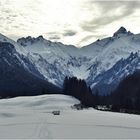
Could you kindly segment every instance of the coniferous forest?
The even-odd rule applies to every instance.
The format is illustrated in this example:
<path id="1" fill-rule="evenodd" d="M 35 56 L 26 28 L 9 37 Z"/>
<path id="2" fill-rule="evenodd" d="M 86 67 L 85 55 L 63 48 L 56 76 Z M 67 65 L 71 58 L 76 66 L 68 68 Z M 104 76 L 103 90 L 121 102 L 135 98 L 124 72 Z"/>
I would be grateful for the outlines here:
<path id="1" fill-rule="evenodd" d="M 119 111 L 131 113 L 140 113 L 140 72 L 138 71 L 134 73 L 135 74 L 130 75 L 123 79 L 115 90 L 116 91 L 113 91 L 111 95 L 110 94 L 112 101 L 111 99 L 112 109 L 114 111 Z"/>
<path id="2" fill-rule="evenodd" d="M 122 112 L 129 113 L 134 113 L 139 114 L 140 112 L 140 72 L 136 72 L 133 74 L 128 76 L 121 81 L 116 89 L 109 95 L 105 95 L 103 96 L 99 94 L 97 89 L 93 90 L 88 86 L 84 80 L 78 79 L 75 77 L 70 78 L 66 77 L 64 81 L 63 88 L 63 94 L 68 95 L 75 97 L 81 101 L 82 105 L 83 105 L 86 107 L 93 107 L 98 109 L 104 106 L 108 111 Z M 104 108 L 101 109 L 105 110 Z"/>
<path id="3" fill-rule="evenodd" d="M 70 78 L 66 77 L 64 81 L 63 89 L 63 93 L 66 95 L 70 95 L 75 97 L 80 100 L 83 105 L 91 107 L 89 106 L 93 106 L 93 107 L 95 106 L 95 102 L 96 102 L 94 94 L 92 94 L 91 88 L 88 86 L 87 85 L 85 81 L 80 79 L 78 79 L 75 77 Z"/>

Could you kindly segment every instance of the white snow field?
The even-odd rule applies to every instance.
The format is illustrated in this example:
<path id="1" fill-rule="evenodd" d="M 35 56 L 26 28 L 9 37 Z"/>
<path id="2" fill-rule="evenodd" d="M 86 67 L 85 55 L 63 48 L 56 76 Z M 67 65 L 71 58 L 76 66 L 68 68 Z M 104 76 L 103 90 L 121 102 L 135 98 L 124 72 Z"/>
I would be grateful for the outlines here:
<path id="1" fill-rule="evenodd" d="M 92 139 L 103 138 L 112 139 L 116 138 L 120 139 L 125 138 L 133 139 L 140 138 L 140 116 L 136 115 L 123 114 L 119 113 L 103 112 L 95 110 L 91 108 L 86 110 L 75 110 L 70 107 L 80 102 L 74 98 L 68 96 L 60 95 L 42 95 L 44 96 L 30 97 L 20 97 L 12 99 L 8 99 L 0 100 L 0 139 L 83 139 Z M 57 111 L 59 110 L 61 111 L 60 115 L 56 116 L 51 113 L 53 111 Z"/>

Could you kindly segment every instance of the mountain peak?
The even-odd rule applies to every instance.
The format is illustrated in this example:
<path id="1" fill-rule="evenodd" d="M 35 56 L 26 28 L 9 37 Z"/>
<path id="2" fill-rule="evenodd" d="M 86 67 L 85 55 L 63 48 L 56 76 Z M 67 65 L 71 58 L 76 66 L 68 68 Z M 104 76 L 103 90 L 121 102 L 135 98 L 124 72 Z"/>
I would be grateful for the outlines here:
<path id="1" fill-rule="evenodd" d="M 41 35 L 37 37 L 37 38 L 29 36 L 24 38 L 24 37 L 17 40 L 17 43 L 21 44 L 23 46 L 27 46 L 29 43 L 31 45 L 40 41 L 43 42 L 41 41 L 45 40 L 43 36 Z"/>
<path id="2" fill-rule="evenodd" d="M 113 37 L 120 37 L 126 35 L 133 35 L 133 33 L 131 33 L 131 32 L 126 30 L 126 28 L 122 26 L 123 27 L 121 27 L 114 33 Z"/>
<path id="3" fill-rule="evenodd" d="M 127 34 L 128 33 L 126 29 L 124 27 L 120 27 L 114 34 L 113 36 L 115 37 L 121 34 Z"/>
<path id="4" fill-rule="evenodd" d="M 124 33 L 128 32 L 127 31 L 125 27 L 121 26 L 117 32 Z"/>

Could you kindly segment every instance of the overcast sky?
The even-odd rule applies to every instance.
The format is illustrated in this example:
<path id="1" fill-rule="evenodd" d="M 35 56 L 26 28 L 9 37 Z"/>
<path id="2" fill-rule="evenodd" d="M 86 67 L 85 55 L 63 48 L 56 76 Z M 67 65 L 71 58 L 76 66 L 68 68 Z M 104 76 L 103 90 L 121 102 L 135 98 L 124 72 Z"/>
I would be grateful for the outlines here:
<path id="1" fill-rule="evenodd" d="M 66 44 L 72 44 L 78 46 L 83 46 L 93 42 L 99 38 L 100 39 L 105 37 L 110 36 L 121 26 L 123 26 L 127 29 L 134 33 L 140 33 L 140 2 L 136 1 L 106 1 L 84 0 L 0 0 L 0 32 L 5 35 L 15 40 L 21 37 L 31 36 L 36 37 L 42 35 L 49 40 L 62 42 Z"/>

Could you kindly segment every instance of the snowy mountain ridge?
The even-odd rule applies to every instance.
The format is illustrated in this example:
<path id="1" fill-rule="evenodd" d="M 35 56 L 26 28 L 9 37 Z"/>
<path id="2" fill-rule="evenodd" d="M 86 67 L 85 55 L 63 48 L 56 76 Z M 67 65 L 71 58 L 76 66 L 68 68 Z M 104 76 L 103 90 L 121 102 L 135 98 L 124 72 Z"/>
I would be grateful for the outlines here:
<path id="1" fill-rule="evenodd" d="M 100 93 L 105 93 L 105 92 L 109 93 L 113 90 L 112 89 L 116 88 L 120 81 L 122 80 L 129 75 L 134 73 L 135 72 L 140 70 L 140 51 L 139 51 L 135 53 L 131 53 L 129 57 L 125 59 L 123 59 L 123 58 L 116 63 L 112 68 L 107 71 L 103 72 L 105 73 L 100 74 L 94 79 L 93 83 L 95 83 L 97 84 L 93 87 L 98 89 Z"/>
<path id="2" fill-rule="evenodd" d="M 28 37 L 19 39 L 15 42 L 9 39 L 2 35 L 0 35 L 0 42 L 9 42 L 15 46 L 16 51 L 26 57 L 39 73 L 48 81 L 60 87 L 62 86 L 64 78 L 67 76 L 71 77 L 75 76 L 82 79 L 85 79 L 90 86 L 94 88 L 94 86 L 102 84 L 101 80 L 97 80 L 104 78 L 104 74 L 109 73 L 111 69 L 113 69 L 115 64 L 117 64 L 120 60 L 129 58 L 132 53 L 137 53 L 140 49 L 140 34 L 134 34 L 126 30 L 123 26 L 117 31 L 115 32 L 113 36 L 101 40 L 97 40 L 97 41 L 87 46 L 81 47 L 83 48 L 78 48 L 72 45 L 65 45 L 59 42 L 52 42 L 43 38 L 43 35 L 36 38 Z M 118 73 L 118 82 L 121 78 L 123 73 L 120 73 L 120 76 Z M 106 79 L 106 84 L 110 84 L 111 81 Z M 22 61 L 23 64 L 25 60 L 20 60 Z M 97 78 L 101 76 L 102 78 Z M 107 76 L 108 79 L 111 78 Z"/>

